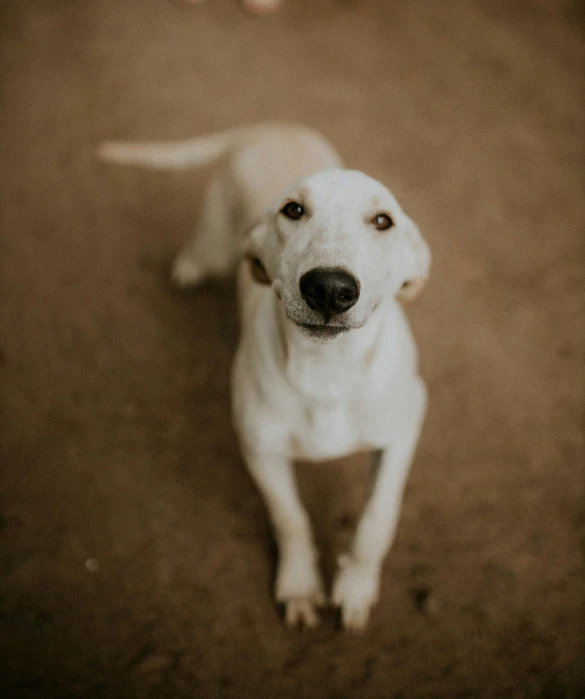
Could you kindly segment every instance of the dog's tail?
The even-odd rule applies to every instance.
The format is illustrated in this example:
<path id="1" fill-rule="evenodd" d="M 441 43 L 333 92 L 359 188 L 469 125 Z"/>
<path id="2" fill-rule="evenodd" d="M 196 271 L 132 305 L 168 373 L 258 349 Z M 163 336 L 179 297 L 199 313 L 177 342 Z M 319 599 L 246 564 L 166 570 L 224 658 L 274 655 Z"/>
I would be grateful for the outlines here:
<path id="1" fill-rule="evenodd" d="M 242 138 L 242 129 L 233 129 L 215 134 L 205 135 L 187 140 L 164 142 L 130 142 L 108 141 L 102 142 L 97 149 L 97 154 L 101 159 L 113 162 L 133 165 L 156 169 L 186 169 L 192 167 L 202 166 L 216 160 Z"/>

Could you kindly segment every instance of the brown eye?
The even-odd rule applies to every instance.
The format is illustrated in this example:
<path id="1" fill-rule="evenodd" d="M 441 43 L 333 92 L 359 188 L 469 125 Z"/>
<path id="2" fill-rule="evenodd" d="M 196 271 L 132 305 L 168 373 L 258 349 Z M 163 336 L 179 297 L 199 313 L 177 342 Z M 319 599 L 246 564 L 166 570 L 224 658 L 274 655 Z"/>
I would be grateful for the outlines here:
<path id="1" fill-rule="evenodd" d="M 288 218 L 292 220 L 299 220 L 305 214 L 305 210 L 303 206 L 297 202 L 293 201 L 289 201 L 281 210 L 281 213 Z"/>
<path id="2" fill-rule="evenodd" d="M 390 229 L 394 224 L 392 219 L 389 215 L 382 213 L 378 213 L 372 220 L 372 222 L 376 228 L 376 229 L 381 231 Z"/>

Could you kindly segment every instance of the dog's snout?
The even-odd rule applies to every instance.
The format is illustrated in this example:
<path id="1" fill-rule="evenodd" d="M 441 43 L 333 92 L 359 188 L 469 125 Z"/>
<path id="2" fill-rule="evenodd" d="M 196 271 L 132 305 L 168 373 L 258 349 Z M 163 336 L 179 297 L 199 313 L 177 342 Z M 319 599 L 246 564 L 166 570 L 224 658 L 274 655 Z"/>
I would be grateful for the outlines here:
<path id="1" fill-rule="evenodd" d="M 359 283 L 354 277 L 344 270 L 333 268 L 315 268 L 305 273 L 300 280 L 300 291 L 308 306 L 312 309 L 324 315 L 326 323 L 330 316 L 344 312 L 355 305 L 359 297 Z"/>

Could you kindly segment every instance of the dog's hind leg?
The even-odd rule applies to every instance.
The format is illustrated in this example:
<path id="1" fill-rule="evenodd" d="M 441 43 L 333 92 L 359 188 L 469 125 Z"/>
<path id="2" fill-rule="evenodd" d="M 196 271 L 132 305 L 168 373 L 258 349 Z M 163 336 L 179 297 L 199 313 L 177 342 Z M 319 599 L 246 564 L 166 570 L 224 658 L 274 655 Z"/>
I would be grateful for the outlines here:
<path id="1" fill-rule="evenodd" d="M 238 251 L 231 213 L 231 207 L 226 197 L 224 179 L 218 174 L 209 181 L 202 205 L 203 207 L 193 236 L 184 246 L 172 265 L 171 278 L 175 285 L 184 288 L 197 286 L 208 278 L 225 275 L 235 266 Z"/>

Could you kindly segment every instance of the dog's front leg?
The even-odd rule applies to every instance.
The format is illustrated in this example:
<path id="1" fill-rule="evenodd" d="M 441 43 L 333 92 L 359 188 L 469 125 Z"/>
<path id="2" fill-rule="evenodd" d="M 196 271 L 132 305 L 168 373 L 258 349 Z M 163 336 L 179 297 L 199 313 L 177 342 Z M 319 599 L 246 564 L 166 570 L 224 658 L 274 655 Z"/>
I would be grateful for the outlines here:
<path id="1" fill-rule="evenodd" d="M 377 601 L 383 559 L 393 540 L 399 517 L 404 487 L 419 435 L 426 407 L 426 391 L 422 382 L 417 381 L 407 409 L 402 413 L 401 418 L 392 430 L 392 439 L 382 454 L 373 489 L 357 527 L 350 553 L 340 556 L 338 572 L 334 582 L 332 602 L 340 607 L 343 626 L 349 629 L 360 630 L 366 625 L 371 607 Z"/>
<path id="2" fill-rule="evenodd" d="M 300 623 L 313 628 L 318 622 L 316 608 L 324 603 L 323 586 L 317 567 L 317 556 L 308 516 L 300 501 L 291 462 L 283 456 L 248 451 L 244 455 L 250 472 L 265 500 L 274 527 L 279 556 L 275 587 L 276 600 L 284 605 L 286 622 L 290 627 Z"/>

